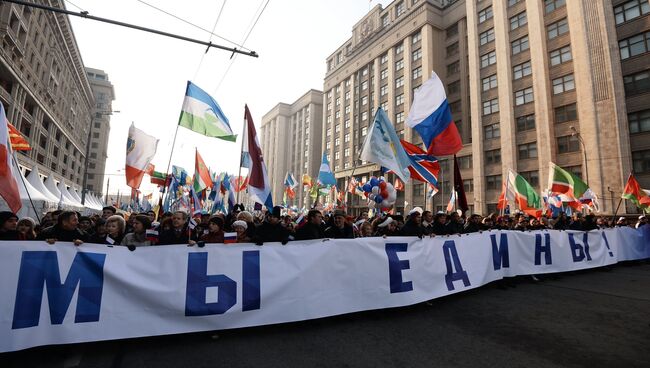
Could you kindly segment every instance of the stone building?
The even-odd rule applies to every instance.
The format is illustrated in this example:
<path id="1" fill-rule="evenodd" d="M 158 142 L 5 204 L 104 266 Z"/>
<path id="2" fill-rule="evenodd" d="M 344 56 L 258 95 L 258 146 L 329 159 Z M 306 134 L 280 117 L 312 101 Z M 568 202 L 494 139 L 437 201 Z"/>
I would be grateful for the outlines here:
<path id="1" fill-rule="evenodd" d="M 295 188 L 296 196 L 294 200 L 287 200 L 288 204 L 308 208 L 310 204 L 310 198 L 303 190 L 301 178 L 305 173 L 313 177 L 318 176 L 322 153 L 321 138 L 323 109 L 322 104 L 323 99 L 322 92 L 315 90 L 310 90 L 291 104 L 280 103 L 263 116 L 260 136 L 263 153 L 272 187 L 272 192 L 274 203 L 281 203 L 284 190 L 284 179 L 288 171 L 293 173 L 299 185 Z"/>
<path id="2" fill-rule="evenodd" d="M 324 82 L 322 144 L 328 154 L 340 186 L 344 187 L 352 171 L 359 177 L 379 174 L 379 167 L 356 159 L 377 106 L 386 109 L 400 137 L 420 145 L 419 135 L 403 125 L 415 91 L 434 71 L 443 79 L 454 120 L 465 144 L 458 157 L 471 211 L 486 213 L 495 211 L 503 176 L 509 168 L 518 172 L 540 191 L 548 187 L 549 161 L 554 162 L 584 178 L 599 197 L 602 211 L 612 213 L 630 171 L 634 170 L 642 186 L 650 187 L 650 17 L 648 0 L 465 0 L 453 1 L 395 0 L 385 8 L 378 4 L 352 28 L 352 36 L 326 58 L 327 70 Z M 440 193 L 426 207 L 440 209 L 448 202 L 452 169 L 449 158 L 441 157 Z M 405 201 L 411 206 L 425 206 L 425 186 L 411 183 L 397 201 L 398 211 Z M 356 197 L 348 204 L 355 208 L 365 208 L 365 202 Z"/>
<path id="3" fill-rule="evenodd" d="M 75 38 L 67 16 L 15 4 L 1 3 L 0 11 L 0 100 L 5 107 L 8 120 L 26 136 L 32 147 L 31 151 L 22 151 L 16 155 L 20 164 L 28 173 L 34 165 L 38 165 L 39 172 L 46 176 L 53 175 L 55 179 L 77 189 L 81 188 L 88 132 L 92 118 L 91 111 L 94 105 L 94 99 Z M 65 8 L 64 1 L 48 1 L 49 5 Z"/>

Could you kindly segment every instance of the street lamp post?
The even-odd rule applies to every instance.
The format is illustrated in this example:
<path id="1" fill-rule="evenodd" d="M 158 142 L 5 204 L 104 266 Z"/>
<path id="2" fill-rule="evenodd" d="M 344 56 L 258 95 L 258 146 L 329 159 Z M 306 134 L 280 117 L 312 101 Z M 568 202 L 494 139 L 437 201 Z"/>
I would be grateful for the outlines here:
<path id="1" fill-rule="evenodd" d="M 86 147 L 85 154 L 85 158 L 83 174 L 82 185 L 82 189 L 81 204 L 85 206 L 85 200 L 87 189 L 87 182 L 89 159 L 89 152 L 91 144 L 91 138 L 92 132 L 94 125 L 91 118 L 91 123 L 88 132 Z M 121 111 L 104 111 L 102 112 L 96 112 L 94 117 L 98 117 L 107 115 L 111 115 L 114 113 L 118 113 Z"/>
<path id="2" fill-rule="evenodd" d="M 572 136 L 576 136 L 579 141 L 581 145 L 583 154 L 585 171 L 585 176 L 586 182 L 588 185 L 589 181 L 588 168 L 587 161 L 586 150 L 583 138 L 581 136 L 574 126 L 570 126 L 570 130 L 572 131 Z"/>

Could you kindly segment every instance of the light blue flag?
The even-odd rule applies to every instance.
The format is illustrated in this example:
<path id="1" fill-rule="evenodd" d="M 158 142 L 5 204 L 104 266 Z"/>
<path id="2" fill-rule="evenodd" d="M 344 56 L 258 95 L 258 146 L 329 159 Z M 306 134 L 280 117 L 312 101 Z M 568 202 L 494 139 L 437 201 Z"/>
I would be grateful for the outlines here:
<path id="1" fill-rule="evenodd" d="M 390 169 L 406 183 L 410 180 L 409 166 L 411 163 L 408 155 L 404 149 L 396 132 L 392 124 L 383 109 L 380 107 L 375 115 L 374 120 L 370 127 L 362 148 L 361 159 Z"/>
<path id="2" fill-rule="evenodd" d="M 336 180 L 333 174 L 328 161 L 326 153 L 323 153 L 321 166 L 320 167 L 318 179 L 319 184 L 323 186 L 336 186 Z"/>

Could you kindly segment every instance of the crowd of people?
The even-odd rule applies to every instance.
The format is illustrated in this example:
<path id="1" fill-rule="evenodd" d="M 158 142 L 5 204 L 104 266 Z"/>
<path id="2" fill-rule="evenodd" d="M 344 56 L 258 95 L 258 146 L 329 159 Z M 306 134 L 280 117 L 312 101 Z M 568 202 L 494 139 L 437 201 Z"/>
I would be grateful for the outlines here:
<path id="1" fill-rule="evenodd" d="M 344 211 L 338 210 L 326 214 L 316 209 L 310 209 L 306 215 L 282 215 L 283 208 L 277 206 L 265 214 L 246 211 L 240 203 L 228 215 L 218 214 L 197 213 L 192 216 L 183 211 L 165 212 L 158 219 L 155 212 L 123 214 L 110 206 L 103 208 L 101 215 L 83 216 L 77 212 L 57 210 L 44 215 L 40 224 L 30 217 L 20 218 L 11 212 L 0 212 L 0 240 L 42 240 L 52 244 L 58 241 L 72 242 L 77 245 L 91 243 L 127 246 L 131 251 L 141 246 L 184 244 L 201 247 L 208 243 L 251 243 L 262 245 L 267 242 L 280 242 L 284 245 L 293 240 L 353 238 L 364 237 L 412 236 L 423 237 L 471 233 L 492 230 L 508 230 L 523 231 L 547 229 L 587 231 L 597 229 L 626 226 L 637 227 L 649 223 L 645 214 L 631 222 L 624 216 L 615 221 L 607 217 L 575 212 L 570 218 L 563 213 L 553 219 L 543 216 L 539 219 L 522 213 L 503 216 L 492 214 L 484 217 L 476 214 L 462 216 L 457 212 L 451 213 L 424 211 L 416 207 L 405 216 L 380 213 L 370 218 L 366 210 L 356 217 L 348 216 Z"/>

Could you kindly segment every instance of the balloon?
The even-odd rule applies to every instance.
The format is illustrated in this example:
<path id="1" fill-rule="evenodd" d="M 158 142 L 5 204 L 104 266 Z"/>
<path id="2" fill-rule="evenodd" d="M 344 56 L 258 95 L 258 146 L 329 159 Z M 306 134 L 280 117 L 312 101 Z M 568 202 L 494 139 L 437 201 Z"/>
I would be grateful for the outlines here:
<path id="1" fill-rule="evenodd" d="M 378 179 L 374 177 L 373 176 L 370 180 L 370 185 L 373 187 L 377 186 L 379 183 Z"/>
<path id="2" fill-rule="evenodd" d="M 371 184 L 369 183 L 365 183 L 363 186 L 363 191 L 366 192 L 370 192 L 372 188 Z"/>
<path id="3" fill-rule="evenodd" d="M 387 186 L 387 183 L 385 181 L 381 181 L 379 184 L 380 189 L 384 190 Z"/>
<path id="4" fill-rule="evenodd" d="M 380 203 L 384 201 L 384 198 L 380 195 L 376 195 L 374 199 L 376 203 Z"/>
<path id="5" fill-rule="evenodd" d="M 381 191 L 380 190 L 378 186 L 373 186 L 372 190 L 371 190 L 373 194 L 377 194 Z"/>
<path id="6" fill-rule="evenodd" d="M 391 191 L 395 189 L 394 188 L 393 184 L 392 184 L 388 182 L 387 184 L 386 182 L 386 186 L 390 192 Z"/>
<path id="7" fill-rule="evenodd" d="M 368 197 L 370 200 L 374 200 L 374 199 L 376 196 L 376 194 L 372 193 L 371 192 L 368 196 Z"/>
<path id="8" fill-rule="evenodd" d="M 385 198 L 387 198 L 389 195 L 388 191 L 384 189 L 380 191 L 381 196 Z"/>
<path id="9" fill-rule="evenodd" d="M 367 198 L 368 198 L 369 192 L 364 192 L 363 195 Z"/>
<path id="10" fill-rule="evenodd" d="M 386 208 L 391 206 L 391 204 L 386 200 L 385 200 L 379 205 L 383 208 Z"/>

